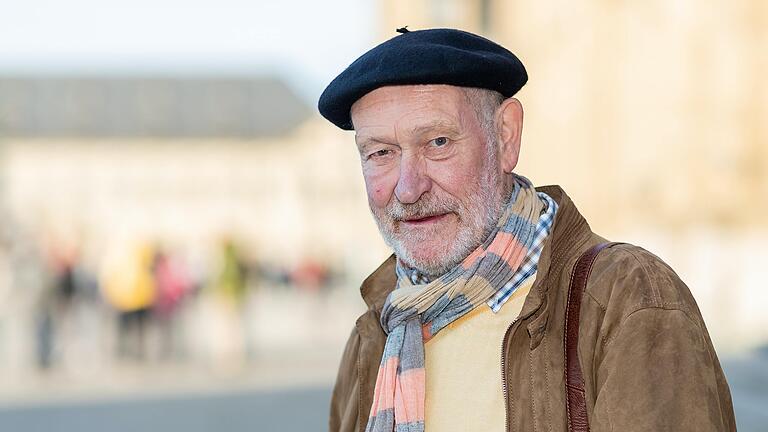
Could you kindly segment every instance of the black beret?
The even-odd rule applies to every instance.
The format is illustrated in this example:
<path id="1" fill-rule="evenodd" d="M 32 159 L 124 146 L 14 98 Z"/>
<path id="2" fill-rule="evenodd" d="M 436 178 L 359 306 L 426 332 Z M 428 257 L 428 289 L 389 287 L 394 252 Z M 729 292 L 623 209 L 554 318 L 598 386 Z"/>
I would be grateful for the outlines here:
<path id="1" fill-rule="evenodd" d="M 507 49 L 489 40 L 474 34 L 454 29 L 435 29 L 412 31 L 400 29 L 403 33 L 378 45 L 358 58 L 329 84 L 320 97 L 318 104 L 319 111 L 326 119 L 345 130 L 353 130 L 350 114 L 351 107 L 359 98 L 380 87 L 391 85 L 430 84 L 446 84 L 458 86 L 483 88 L 497 91 L 506 97 L 512 97 L 527 81 L 527 73 L 521 61 Z"/>

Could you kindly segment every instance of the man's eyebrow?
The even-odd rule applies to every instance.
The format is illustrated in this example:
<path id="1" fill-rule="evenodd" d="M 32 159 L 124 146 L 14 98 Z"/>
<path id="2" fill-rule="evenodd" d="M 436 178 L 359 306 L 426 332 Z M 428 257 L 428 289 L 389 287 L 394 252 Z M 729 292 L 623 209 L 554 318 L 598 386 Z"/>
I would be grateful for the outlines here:
<path id="1" fill-rule="evenodd" d="M 452 123 L 442 120 L 435 120 L 426 124 L 416 125 L 409 130 L 409 133 L 413 135 L 419 135 L 435 130 L 440 130 L 449 132 L 458 133 L 457 129 Z"/>
<path id="2" fill-rule="evenodd" d="M 371 135 L 363 135 L 355 134 L 355 141 L 358 147 L 360 148 L 373 143 L 378 143 L 382 144 L 393 145 L 385 139 L 376 137 Z"/>

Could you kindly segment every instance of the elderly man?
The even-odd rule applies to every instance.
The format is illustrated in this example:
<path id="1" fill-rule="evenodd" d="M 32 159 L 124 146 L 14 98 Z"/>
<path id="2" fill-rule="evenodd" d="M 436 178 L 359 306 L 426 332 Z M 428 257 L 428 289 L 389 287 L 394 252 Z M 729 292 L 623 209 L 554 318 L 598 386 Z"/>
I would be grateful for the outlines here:
<path id="1" fill-rule="evenodd" d="M 334 431 L 587 431 L 735 431 L 735 423 L 729 390 L 697 305 L 684 283 L 661 259 L 634 245 L 609 243 L 593 232 L 564 191 L 558 186 L 535 187 L 515 170 L 520 150 L 524 108 L 513 96 L 528 80 L 523 64 L 508 50 L 477 35 L 449 29 L 415 31 L 399 30 L 400 34 L 362 55 L 329 85 L 319 100 L 320 113 L 340 128 L 354 131 L 371 211 L 386 242 L 395 253 L 362 283 L 361 294 L 369 309 L 357 321 L 344 352 L 332 398 L 330 429 Z"/>

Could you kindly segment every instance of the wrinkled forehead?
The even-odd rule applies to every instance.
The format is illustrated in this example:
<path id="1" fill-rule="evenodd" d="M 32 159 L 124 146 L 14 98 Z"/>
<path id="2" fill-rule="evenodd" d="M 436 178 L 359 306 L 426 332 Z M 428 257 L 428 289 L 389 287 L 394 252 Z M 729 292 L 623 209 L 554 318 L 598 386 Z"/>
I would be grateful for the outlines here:
<path id="1" fill-rule="evenodd" d="M 466 126 L 467 114 L 473 112 L 464 88 L 450 85 L 431 85 L 422 85 L 384 86 L 368 93 L 354 103 L 351 110 L 352 122 L 358 135 L 367 133 L 375 129 L 396 129 L 400 132 L 416 132 L 431 125 L 453 126 L 457 128 Z"/>

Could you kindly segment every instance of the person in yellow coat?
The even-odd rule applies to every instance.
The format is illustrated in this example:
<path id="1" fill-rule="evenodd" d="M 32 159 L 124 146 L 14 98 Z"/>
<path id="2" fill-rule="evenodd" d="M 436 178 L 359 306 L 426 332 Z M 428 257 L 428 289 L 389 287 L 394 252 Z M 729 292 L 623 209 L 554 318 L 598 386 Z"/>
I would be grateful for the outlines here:
<path id="1" fill-rule="evenodd" d="M 145 355 L 145 336 L 147 324 L 156 295 L 155 282 L 152 269 L 154 258 L 154 248 L 147 242 L 137 242 L 126 247 L 118 249 L 107 255 L 102 271 L 101 280 L 101 288 L 104 299 L 117 313 L 118 323 L 118 330 L 117 353 L 120 358 L 128 358 L 142 361 Z"/>

